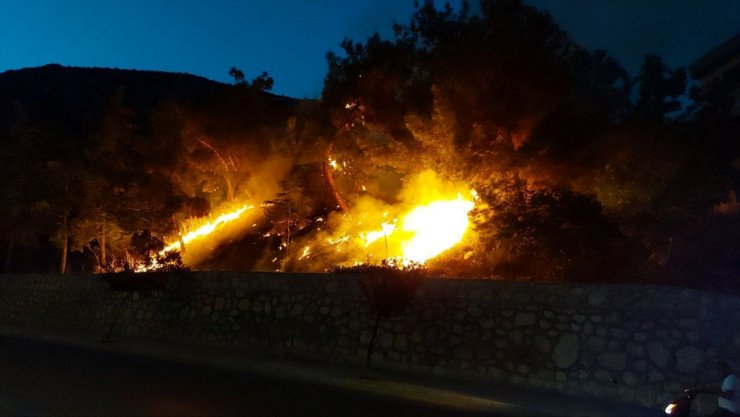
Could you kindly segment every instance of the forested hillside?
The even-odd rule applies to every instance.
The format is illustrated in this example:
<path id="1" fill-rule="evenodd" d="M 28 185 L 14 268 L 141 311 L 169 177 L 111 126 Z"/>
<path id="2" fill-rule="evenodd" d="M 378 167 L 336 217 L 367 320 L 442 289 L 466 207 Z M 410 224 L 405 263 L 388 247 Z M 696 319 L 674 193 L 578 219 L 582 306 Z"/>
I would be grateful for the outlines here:
<path id="1" fill-rule="evenodd" d="M 341 53 L 330 52 L 322 97 L 317 101 L 301 101 L 270 95 L 266 73 L 247 84 L 234 68 L 235 86 L 184 74 L 50 66 L 0 73 L 0 168 L 3 172 L 0 238 L 6 270 L 103 270 L 141 264 L 143 270 L 186 265 L 193 268 L 312 271 L 392 260 L 405 265 L 420 262 L 436 274 L 564 281 L 650 281 L 736 290 L 740 258 L 740 207 L 736 200 L 740 169 L 740 123 L 724 88 L 739 76 L 732 73 L 709 89 L 693 85 L 683 68 L 668 68 L 658 55 L 647 55 L 639 74 L 629 74 L 604 51 L 589 51 L 574 43 L 549 15 L 514 0 L 482 0 L 479 14 L 468 9 L 436 8 L 430 1 L 419 6 L 409 22 L 396 25 L 394 39 L 343 40 Z M 217 231 L 202 241 L 190 234 L 207 225 Z"/>

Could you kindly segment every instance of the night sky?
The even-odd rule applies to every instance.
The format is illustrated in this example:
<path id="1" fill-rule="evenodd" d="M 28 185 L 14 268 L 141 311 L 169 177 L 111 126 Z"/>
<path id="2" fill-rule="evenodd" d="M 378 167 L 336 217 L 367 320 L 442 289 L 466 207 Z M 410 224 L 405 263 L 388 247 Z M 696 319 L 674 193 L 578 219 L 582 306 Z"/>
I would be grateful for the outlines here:
<path id="1" fill-rule="evenodd" d="M 242 69 L 249 80 L 265 69 L 275 80 L 274 92 L 296 97 L 318 97 L 326 69 L 325 54 L 330 49 L 337 51 L 342 38 L 363 39 L 377 30 L 385 36 L 391 36 L 391 21 L 406 22 L 413 11 L 413 0 L 109 0 L 0 0 L 0 71 L 54 63 L 73 66 L 96 66 L 186 72 L 221 81 L 229 81 L 228 70 L 232 65 Z M 740 31 L 740 1 L 734 0 L 525 0 L 529 5 L 548 10 L 575 41 L 590 49 L 606 49 L 634 75 L 645 53 L 659 53 L 671 67 L 689 64 L 708 50 Z"/>

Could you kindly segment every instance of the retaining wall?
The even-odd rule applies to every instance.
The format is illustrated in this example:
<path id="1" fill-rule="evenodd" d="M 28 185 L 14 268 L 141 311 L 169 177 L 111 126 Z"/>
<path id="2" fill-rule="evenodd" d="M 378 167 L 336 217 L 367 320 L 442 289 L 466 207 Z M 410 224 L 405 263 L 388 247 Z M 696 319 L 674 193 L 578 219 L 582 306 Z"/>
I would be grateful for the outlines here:
<path id="1" fill-rule="evenodd" d="M 706 380 L 706 367 L 720 358 L 740 366 L 740 297 L 670 287 L 627 285 L 567 285 L 460 279 L 426 279 L 417 291 L 411 307 L 402 315 L 382 321 L 372 361 L 373 367 L 566 393 L 575 396 L 603 398 L 652 406 L 663 404 L 680 388 Z M 363 365 L 374 318 L 356 275 L 199 272 L 169 276 L 166 289 L 148 294 L 114 291 L 97 276 L 0 275 L 0 324 L 46 329 L 94 332 L 104 337 L 115 320 L 115 337 L 131 335 L 202 345 L 224 347 L 254 353 Z"/>

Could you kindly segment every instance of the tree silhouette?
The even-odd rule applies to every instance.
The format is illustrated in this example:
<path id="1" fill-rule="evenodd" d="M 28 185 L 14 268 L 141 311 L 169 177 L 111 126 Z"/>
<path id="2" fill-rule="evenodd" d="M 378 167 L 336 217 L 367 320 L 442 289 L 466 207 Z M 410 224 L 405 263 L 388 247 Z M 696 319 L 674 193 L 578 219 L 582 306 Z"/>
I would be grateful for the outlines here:
<path id="1" fill-rule="evenodd" d="M 343 268 L 335 268 L 334 272 L 355 274 L 359 274 L 361 288 L 367 297 L 375 317 L 371 338 L 368 344 L 366 360 L 366 367 L 370 366 L 374 345 L 381 321 L 391 317 L 403 314 L 412 304 L 416 291 L 419 287 L 426 273 L 422 265 L 415 264 L 405 267 L 401 267 L 392 261 L 384 260 L 381 265 L 370 265 L 366 264 Z"/>
<path id="2" fill-rule="evenodd" d="M 268 91 L 272 89 L 274 82 L 273 78 L 269 76 L 267 72 L 263 71 L 260 75 L 253 79 L 251 83 L 252 88 L 264 91 Z"/>
<path id="3" fill-rule="evenodd" d="M 228 74 L 234 78 L 234 83 L 235 85 L 244 84 L 245 82 L 245 77 L 243 72 L 239 69 L 235 67 L 231 67 Z"/>
<path id="4" fill-rule="evenodd" d="M 663 120 L 667 114 L 680 110 L 681 104 L 677 98 L 685 93 L 686 87 L 686 70 L 682 68 L 671 71 L 658 55 L 647 54 L 641 68 L 640 73 L 636 79 L 639 86 L 639 97 L 636 104 L 635 111 L 639 118 Z"/>

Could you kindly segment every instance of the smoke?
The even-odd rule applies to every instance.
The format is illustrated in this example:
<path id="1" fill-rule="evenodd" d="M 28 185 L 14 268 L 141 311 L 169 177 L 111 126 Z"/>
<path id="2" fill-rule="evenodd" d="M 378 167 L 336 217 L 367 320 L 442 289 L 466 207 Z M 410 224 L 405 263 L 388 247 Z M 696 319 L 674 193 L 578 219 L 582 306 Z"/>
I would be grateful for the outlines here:
<path id="1" fill-rule="evenodd" d="M 196 240 L 186 246 L 181 253 L 183 261 L 186 265 L 197 267 L 197 265 L 213 255 L 216 250 L 220 246 L 239 239 L 248 234 L 258 233 L 264 216 L 261 206 L 263 201 L 271 199 L 281 191 L 280 184 L 290 171 L 293 165 L 292 158 L 278 154 L 270 154 L 264 160 L 253 162 L 250 167 L 251 175 L 237 187 L 238 192 L 233 201 L 223 203 L 213 209 L 207 219 L 200 220 L 196 223 L 211 222 L 220 215 L 249 207 L 237 219 L 229 222 L 227 226 L 220 228 L 217 233 L 213 233 L 204 238 Z M 188 229 L 192 229 L 197 224 L 193 223 Z"/>
<path id="2" fill-rule="evenodd" d="M 264 160 L 254 163 L 249 177 L 239 188 L 245 190 L 245 194 L 258 203 L 272 198 L 282 190 L 280 184 L 285 178 L 291 170 L 293 166 L 293 159 L 287 156 L 273 153 L 268 155 Z"/>

